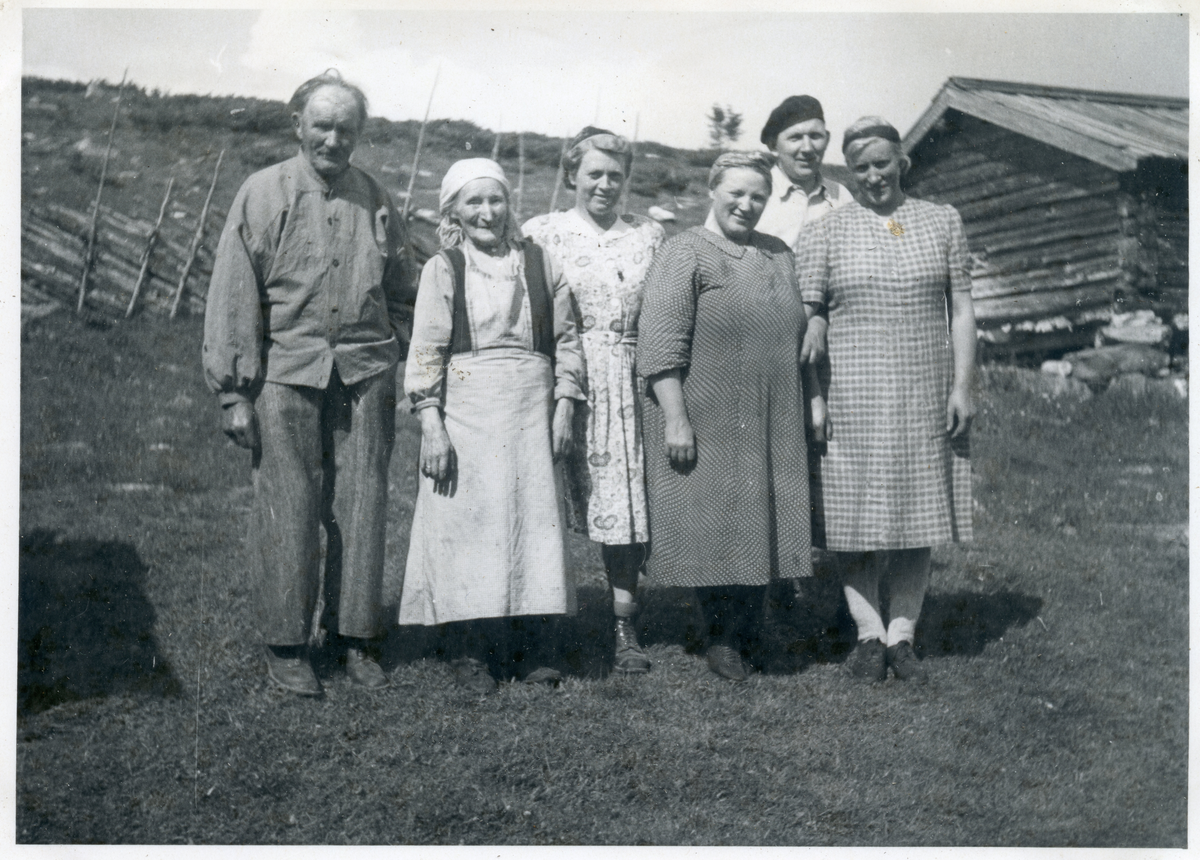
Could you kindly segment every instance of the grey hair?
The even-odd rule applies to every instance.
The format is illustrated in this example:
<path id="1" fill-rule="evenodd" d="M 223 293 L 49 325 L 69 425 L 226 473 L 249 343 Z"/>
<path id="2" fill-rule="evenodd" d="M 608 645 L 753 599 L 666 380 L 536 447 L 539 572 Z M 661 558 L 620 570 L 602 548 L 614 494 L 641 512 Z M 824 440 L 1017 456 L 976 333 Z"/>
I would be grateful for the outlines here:
<path id="1" fill-rule="evenodd" d="M 440 220 L 436 230 L 440 250 L 446 250 L 461 246 L 466 237 L 462 226 L 452 214 L 461 194 L 461 190 L 439 208 Z M 520 247 L 524 237 L 520 228 L 507 191 L 504 191 L 507 204 L 503 238 L 510 248 L 516 249 Z"/>
<path id="2" fill-rule="evenodd" d="M 360 88 L 344 80 L 337 69 L 332 68 L 306 81 L 295 91 L 288 104 L 289 110 L 294 114 L 302 114 L 313 94 L 324 87 L 334 87 L 348 93 L 355 101 L 358 111 L 360 132 L 365 125 L 368 117 L 368 104 L 366 96 Z"/>
<path id="3" fill-rule="evenodd" d="M 736 168 L 744 168 L 753 170 L 761 175 L 765 180 L 770 191 L 772 184 L 771 172 L 775 162 L 774 157 L 767 153 L 751 151 L 728 151 L 723 153 L 715 160 L 710 169 L 708 180 L 709 191 L 715 189 L 720 183 L 728 170 Z"/>

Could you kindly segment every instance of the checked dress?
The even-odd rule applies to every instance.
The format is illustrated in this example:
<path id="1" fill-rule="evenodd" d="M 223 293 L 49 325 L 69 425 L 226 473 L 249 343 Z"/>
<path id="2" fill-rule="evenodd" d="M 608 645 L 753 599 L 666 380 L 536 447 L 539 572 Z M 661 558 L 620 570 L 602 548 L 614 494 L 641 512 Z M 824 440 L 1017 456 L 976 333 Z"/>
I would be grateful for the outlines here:
<path id="1" fill-rule="evenodd" d="M 955 208 L 909 198 L 887 219 L 853 201 L 802 232 L 796 256 L 796 269 L 805 302 L 820 302 L 828 307 L 828 406 L 833 435 L 814 467 L 815 542 L 828 550 L 851 551 L 916 548 L 972 538 L 969 444 L 966 435 L 952 439 L 946 431 L 946 406 L 953 378 L 953 356 L 948 323 L 949 291 L 970 291 L 970 258 L 961 219 Z"/>

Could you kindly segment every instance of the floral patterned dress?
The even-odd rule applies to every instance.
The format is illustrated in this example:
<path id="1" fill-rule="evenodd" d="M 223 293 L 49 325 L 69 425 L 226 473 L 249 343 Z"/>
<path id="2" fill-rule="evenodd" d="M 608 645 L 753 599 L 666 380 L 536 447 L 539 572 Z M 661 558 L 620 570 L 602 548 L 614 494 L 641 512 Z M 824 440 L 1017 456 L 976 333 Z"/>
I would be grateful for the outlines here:
<path id="1" fill-rule="evenodd" d="M 642 286 L 657 248 L 666 240 L 662 226 L 643 216 L 625 215 L 601 235 L 579 213 L 571 210 L 536 217 L 524 224 L 524 232 L 555 258 L 569 283 L 578 306 L 578 326 L 586 363 L 588 407 L 576 411 L 577 430 L 586 441 L 582 451 L 567 464 L 568 520 L 577 531 L 585 531 L 592 541 L 607 544 L 627 544 L 649 540 L 641 427 L 634 368 Z"/>

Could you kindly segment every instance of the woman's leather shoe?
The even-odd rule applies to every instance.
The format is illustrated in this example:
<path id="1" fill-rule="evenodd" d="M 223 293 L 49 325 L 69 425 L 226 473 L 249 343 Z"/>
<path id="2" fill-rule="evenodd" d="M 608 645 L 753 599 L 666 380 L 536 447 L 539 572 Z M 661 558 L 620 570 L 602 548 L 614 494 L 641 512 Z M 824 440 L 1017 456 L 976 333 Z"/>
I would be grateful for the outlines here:
<path id="1" fill-rule="evenodd" d="M 870 639 L 858 643 L 848 662 L 848 666 L 851 676 L 870 682 L 881 682 L 886 680 L 887 674 L 887 656 L 888 650 L 882 641 L 878 639 Z"/>
<path id="2" fill-rule="evenodd" d="M 617 617 L 615 621 L 615 644 L 614 671 L 621 674 L 644 674 L 650 671 L 651 662 L 647 654 L 638 643 L 634 624 L 627 618 Z"/>
<path id="3" fill-rule="evenodd" d="M 349 647 L 346 652 L 346 666 L 347 674 L 355 684 L 371 690 L 380 690 L 390 686 L 390 682 L 376 660 L 364 649 L 356 647 Z"/>
<path id="4" fill-rule="evenodd" d="M 706 653 L 706 658 L 709 668 L 716 674 L 722 677 L 735 682 L 745 681 L 749 675 L 738 651 L 731 647 L 726 645 L 713 644 L 709 646 Z"/>
<path id="5" fill-rule="evenodd" d="M 459 686 L 478 695 L 487 695 L 496 691 L 497 687 L 497 682 L 488 671 L 484 663 L 474 658 L 466 657 L 455 660 L 453 664 L 455 682 Z"/>
<path id="6" fill-rule="evenodd" d="M 891 666 L 894 675 L 897 680 L 925 683 L 928 679 L 928 674 L 917 657 L 910 642 L 903 641 L 886 649 L 887 664 Z"/>

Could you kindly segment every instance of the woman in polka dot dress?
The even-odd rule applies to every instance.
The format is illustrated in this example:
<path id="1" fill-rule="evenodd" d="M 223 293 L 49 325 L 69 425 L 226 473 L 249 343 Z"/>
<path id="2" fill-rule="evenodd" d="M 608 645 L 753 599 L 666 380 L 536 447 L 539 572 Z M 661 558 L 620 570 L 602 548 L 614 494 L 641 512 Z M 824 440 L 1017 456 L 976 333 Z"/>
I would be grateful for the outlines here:
<path id="1" fill-rule="evenodd" d="M 708 179 L 712 204 L 706 223 L 674 236 L 659 253 L 646 283 L 636 367 L 649 386 L 645 416 L 648 489 L 655 550 L 650 562 L 651 575 L 664 585 L 694 588 L 707 621 L 707 662 L 712 671 L 728 680 L 743 681 L 749 672 L 743 661 L 758 634 L 765 589 L 772 579 L 811 576 L 809 480 L 805 435 L 805 390 L 810 391 L 813 422 L 824 423 L 824 407 L 811 366 L 799 360 L 807 324 L 789 247 L 779 239 L 753 230 L 771 191 L 771 159 L 764 153 L 726 152 L 715 161 Z"/>
<path id="2" fill-rule="evenodd" d="M 586 441 L 582 453 L 567 465 L 567 482 L 572 499 L 567 508 L 593 541 L 599 543 L 614 600 L 615 636 L 614 670 L 621 673 L 645 673 L 651 662 L 637 640 L 634 622 L 638 577 L 648 555 L 648 530 L 641 429 L 633 370 L 642 285 L 654 254 L 666 237 L 661 226 L 646 217 L 617 214 L 617 204 L 630 172 L 633 148 L 625 138 L 588 126 L 574 138 L 563 160 L 563 183 L 576 194 L 573 209 L 532 218 L 522 229 L 559 262 L 577 301 L 579 330 L 586 360 L 588 397 L 587 408 L 576 412 L 576 427 Z"/>

